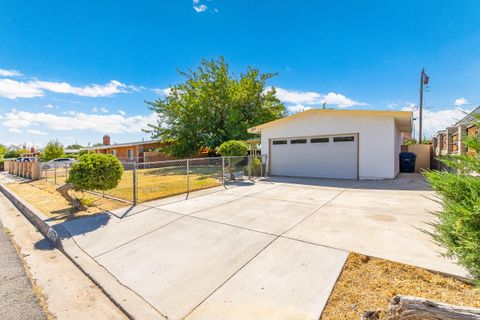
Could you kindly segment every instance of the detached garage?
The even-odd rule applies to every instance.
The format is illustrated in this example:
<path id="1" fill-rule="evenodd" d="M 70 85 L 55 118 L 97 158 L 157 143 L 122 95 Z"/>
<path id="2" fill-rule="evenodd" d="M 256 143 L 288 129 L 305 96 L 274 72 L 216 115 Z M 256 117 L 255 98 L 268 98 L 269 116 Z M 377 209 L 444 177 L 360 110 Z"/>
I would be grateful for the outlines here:
<path id="1" fill-rule="evenodd" d="M 267 170 L 270 175 L 306 177 L 338 178 L 343 179 L 385 179 L 394 178 L 399 172 L 399 156 L 402 140 L 402 133 L 412 133 L 412 113 L 400 111 L 356 110 L 326 110 L 312 109 L 291 116 L 250 128 L 248 132 L 261 134 L 261 146 L 262 154 L 267 155 Z"/>

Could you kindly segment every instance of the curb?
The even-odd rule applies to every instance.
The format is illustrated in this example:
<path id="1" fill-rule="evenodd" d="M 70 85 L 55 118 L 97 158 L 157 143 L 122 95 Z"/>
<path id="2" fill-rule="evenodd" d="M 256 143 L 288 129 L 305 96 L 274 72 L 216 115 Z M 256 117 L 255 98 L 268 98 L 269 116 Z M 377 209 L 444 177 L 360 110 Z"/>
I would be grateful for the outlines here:
<path id="1" fill-rule="evenodd" d="M 36 229 L 40 231 L 44 237 L 52 243 L 55 247 L 59 249 L 63 252 L 62 243 L 58 234 L 56 230 L 39 217 L 39 215 L 35 213 L 35 209 L 31 208 L 28 204 L 20 200 L 19 201 L 20 197 L 16 193 L 12 191 L 7 189 L 3 184 L 0 184 L 0 190 L 12 203 L 32 224 Z M 47 219 L 47 217 L 44 218 Z"/>
<path id="2" fill-rule="evenodd" d="M 57 230 L 44 221 L 49 218 L 31 206 L 17 194 L 0 183 L 0 190 L 40 233 L 59 250 L 91 281 L 95 284 L 116 307 L 129 319 L 150 319 L 154 320 L 166 318 L 151 306 L 147 305 L 145 301 L 130 289 L 122 284 L 82 250 L 76 243 L 68 231 L 62 226 L 56 226 Z M 122 305 L 119 301 L 123 301 Z"/>

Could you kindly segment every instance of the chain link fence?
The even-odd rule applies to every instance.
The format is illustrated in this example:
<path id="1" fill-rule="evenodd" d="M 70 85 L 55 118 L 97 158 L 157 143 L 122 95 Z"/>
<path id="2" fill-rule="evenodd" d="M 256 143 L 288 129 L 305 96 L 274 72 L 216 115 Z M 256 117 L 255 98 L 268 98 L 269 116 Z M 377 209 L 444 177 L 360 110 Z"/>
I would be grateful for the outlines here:
<path id="1" fill-rule="evenodd" d="M 45 181 L 60 185 L 64 184 L 68 176 L 70 168 L 74 162 L 38 162 L 39 167 L 40 171 L 40 175 L 41 179 L 45 179 Z"/>
<path id="2" fill-rule="evenodd" d="M 145 163 L 123 162 L 124 172 L 118 186 L 112 190 L 93 192 L 96 194 L 134 204 L 145 202 L 158 199 L 181 194 L 187 194 L 194 191 L 221 186 L 227 187 L 231 184 L 243 180 L 252 180 L 256 178 L 265 176 L 266 156 L 252 156 L 239 157 L 212 157 L 192 159 L 172 160 Z M 64 184 L 68 176 L 72 163 L 38 163 L 41 171 L 41 178 L 48 182 L 59 185 Z"/>

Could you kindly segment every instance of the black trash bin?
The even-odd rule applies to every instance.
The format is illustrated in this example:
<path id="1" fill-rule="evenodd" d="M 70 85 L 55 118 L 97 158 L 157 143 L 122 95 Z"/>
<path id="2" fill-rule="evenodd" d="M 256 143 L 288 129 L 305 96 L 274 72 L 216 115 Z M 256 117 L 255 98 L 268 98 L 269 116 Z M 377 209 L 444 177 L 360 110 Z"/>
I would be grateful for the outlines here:
<path id="1" fill-rule="evenodd" d="M 409 173 L 415 172 L 415 170 L 416 154 L 409 152 L 403 152 L 399 154 L 400 160 L 400 172 L 404 172 Z"/>

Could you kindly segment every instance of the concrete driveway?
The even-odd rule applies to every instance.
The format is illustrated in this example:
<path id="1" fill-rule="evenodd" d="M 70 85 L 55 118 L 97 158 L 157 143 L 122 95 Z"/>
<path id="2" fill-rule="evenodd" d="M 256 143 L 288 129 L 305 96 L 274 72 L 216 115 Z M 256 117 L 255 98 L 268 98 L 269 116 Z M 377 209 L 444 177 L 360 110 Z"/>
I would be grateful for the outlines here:
<path id="1" fill-rule="evenodd" d="M 122 283 L 144 299 L 162 316 L 177 319 L 318 319 L 348 255 L 352 251 L 461 276 L 466 275 L 462 269 L 439 256 L 440 249 L 419 228 L 427 228 L 426 222 L 433 221 L 427 211 L 437 210 L 439 205 L 433 201 L 434 195 L 418 175 L 402 175 L 392 181 L 360 181 L 312 179 L 272 178 L 252 184 L 247 183 L 228 188 L 204 191 L 193 194 L 188 200 L 181 196 L 152 202 L 133 208 L 123 220 L 106 214 L 63 223 L 78 245 Z"/>

